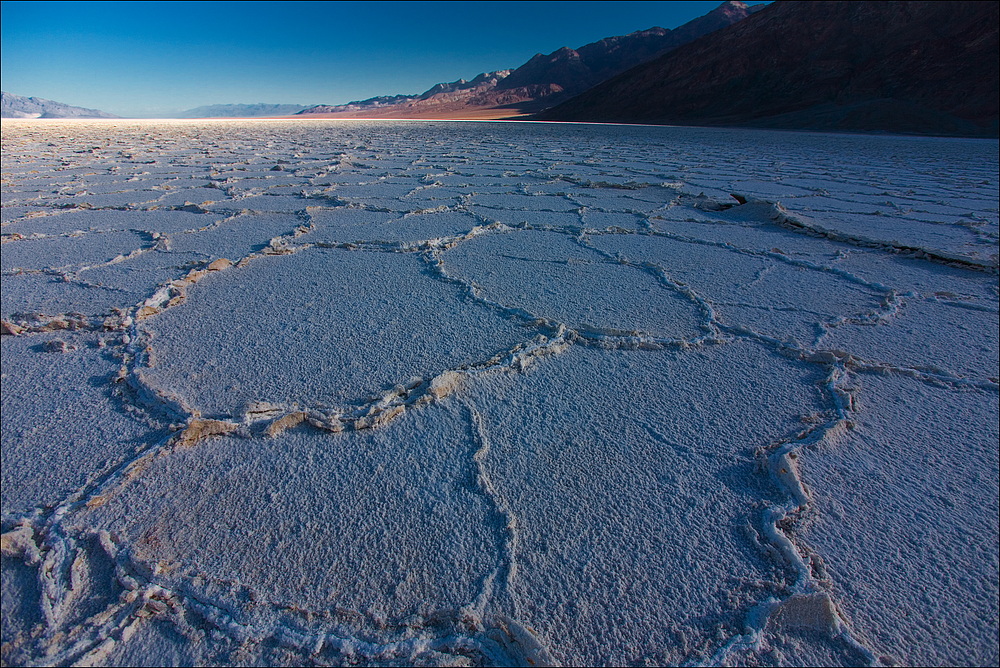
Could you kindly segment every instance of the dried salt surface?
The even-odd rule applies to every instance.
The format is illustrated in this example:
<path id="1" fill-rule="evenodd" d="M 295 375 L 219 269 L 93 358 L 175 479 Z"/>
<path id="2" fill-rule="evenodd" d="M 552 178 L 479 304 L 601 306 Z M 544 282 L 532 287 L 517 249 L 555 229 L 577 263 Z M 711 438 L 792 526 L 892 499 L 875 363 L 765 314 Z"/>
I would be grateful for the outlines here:
<path id="1" fill-rule="evenodd" d="M 170 252 L 161 248 L 159 243 L 154 249 L 123 260 L 86 269 L 76 273 L 75 277 L 82 283 L 86 285 L 113 291 L 119 294 L 119 307 L 125 309 L 142 300 L 160 286 L 184 275 L 194 266 L 198 266 L 213 255 L 202 252 L 171 248 Z M 220 246 L 213 244 L 211 248 L 217 252 Z"/>
<path id="2" fill-rule="evenodd" d="M 1000 362 L 996 311 L 971 308 L 968 303 L 931 300 L 908 299 L 904 304 L 898 317 L 883 322 L 841 325 L 829 331 L 820 343 L 824 347 L 845 350 L 872 363 L 887 363 L 896 367 L 909 367 L 947 376 L 954 376 L 997 383 L 1000 376 Z"/>
<path id="3" fill-rule="evenodd" d="M 490 480 L 511 532 L 506 546 L 509 564 L 503 594 L 515 617 L 535 630 L 560 665 L 675 665 L 710 656 L 719 639 L 742 633 L 746 615 L 760 600 L 776 593 L 783 566 L 761 550 L 760 504 L 781 498 L 781 490 L 766 476 L 756 475 L 756 450 L 802 430 L 802 417 L 823 410 L 816 368 L 782 358 L 757 345 L 740 342 L 689 352 L 604 351 L 577 347 L 558 358 L 543 361 L 522 376 L 490 377 L 472 387 L 467 400 L 474 412 L 484 477 Z"/>
<path id="4" fill-rule="evenodd" d="M 826 665 L 996 662 L 998 282 L 997 150 L 995 141 L 559 124 L 258 122 L 3 122 L 2 308 L 3 362 L 2 659 L 8 664 L 515 665 L 614 663 Z"/>
<path id="5" fill-rule="evenodd" d="M 266 194 L 262 195 L 253 195 L 237 199 L 229 199 L 203 205 L 207 209 L 213 211 L 223 211 L 230 210 L 262 212 L 304 213 L 310 204 L 308 200 L 298 197 Z"/>
<path id="6" fill-rule="evenodd" d="M 223 217 L 216 215 L 171 209 L 157 210 L 78 209 L 61 210 L 43 209 L 39 212 L 47 215 L 22 218 L 4 226 L 4 234 L 14 233 L 26 236 L 38 234 L 47 235 L 65 234 L 80 231 L 106 231 L 133 230 L 147 232 L 172 233 L 190 230 L 198 230 L 215 224 Z"/>
<path id="7" fill-rule="evenodd" d="M 292 235 L 303 223 L 303 219 L 297 215 L 277 213 L 245 213 L 232 216 L 220 221 L 209 229 L 201 230 L 196 233 L 178 233 L 170 235 L 167 244 L 172 254 L 186 252 L 199 254 L 204 258 L 241 258 L 269 247 L 272 239 Z"/>
<path id="8" fill-rule="evenodd" d="M 682 199 L 667 211 L 661 211 L 648 218 L 650 228 L 676 237 L 729 245 L 736 248 L 764 253 L 775 252 L 791 258 L 822 264 L 833 262 L 857 247 L 847 244 L 830 243 L 828 239 L 810 237 L 773 225 L 774 208 L 771 204 L 760 203 L 737 206 L 723 211 L 703 212 L 692 221 L 691 208 Z M 674 220 L 670 217 L 676 213 L 683 220 Z"/>
<path id="9" fill-rule="evenodd" d="M 260 401 L 311 408 L 355 403 L 416 377 L 433 377 L 448 369 L 482 364 L 519 343 L 528 333 L 513 320 L 464 297 L 459 287 L 436 280 L 418 255 L 311 248 L 294 254 L 268 256 L 204 279 L 188 292 L 188 302 L 167 310 L 144 326 L 152 333 L 150 367 L 142 372 L 142 379 L 158 391 L 180 395 L 193 408 L 206 414 L 238 416 L 246 403 Z"/>
<path id="10" fill-rule="evenodd" d="M 145 447 L 154 437 L 149 418 L 132 413 L 115 398 L 113 380 L 121 364 L 112 357 L 113 348 L 100 346 L 100 336 L 87 332 L 62 331 L 26 337 L 5 336 L 1 339 L 3 392 L 0 419 L 3 435 L 2 512 L 5 517 L 26 514 L 37 506 L 53 507 L 78 490 L 94 483 L 102 476 L 134 456 L 135 449 Z M 45 475 L 38 475 L 40 463 Z"/>
<path id="11" fill-rule="evenodd" d="M 8 244 L 3 250 L 0 268 L 5 276 L 22 271 L 47 269 L 80 269 L 109 262 L 120 256 L 124 257 L 132 252 L 153 246 L 150 236 L 129 232 L 105 232 L 101 233 L 80 233 L 63 236 L 51 236 L 23 239 L 14 244 Z"/>
<path id="12" fill-rule="evenodd" d="M 805 450 L 799 470 L 812 496 L 814 515 L 802 528 L 801 540 L 815 555 L 844 613 L 851 621 L 859 639 L 885 662 L 926 665 L 995 665 L 998 661 L 997 599 L 1000 594 L 1000 568 L 995 537 L 999 528 L 997 393 L 993 390 L 960 392 L 928 385 L 906 377 L 865 374 L 856 379 L 857 426 L 832 445 Z"/>
<path id="13" fill-rule="evenodd" d="M 443 253 L 444 270 L 448 275 L 473 284 L 484 298 L 508 308 L 523 310 L 535 317 L 549 319 L 586 333 L 641 336 L 664 339 L 695 338 L 703 317 L 697 304 L 681 292 L 661 283 L 656 276 L 609 260 L 598 253 L 575 242 L 572 237 L 562 234 L 528 230 L 495 234 L 483 234 Z"/>
<path id="14" fill-rule="evenodd" d="M 400 244 L 420 242 L 426 240 L 441 240 L 465 235 L 484 223 L 469 212 L 448 210 L 429 213 L 401 213 L 347 207 L 330 209 L 310 209 L 309 217 L 314 229 L 302 237 L 301 241 L 306 243 L 331 244 L 371 243 Z"/>
<path id="15" fill-rule="evenodd" d="M 865 285 L 810 264 L 789 262 L 782 253 L 764 254 L 698 240 L 681 240 L 665 237 L 615 234 L 594 236 L 592 242 L 595 248 L 633 263 L 651 264 L 669 281 L 684 286 L 709 303 L 719 322 L 729 327 L 744 329 L 776 339 L 789 339 L 809 346 L 825 329 L 824 325 L 846 317 L 860 317 L 877 309 L 880 304 L 879 293 Z"/>
<path id="16" fill-rule="evenodd" d="M 543 229 L 550 227 L 558 227 L 564 229 L 578 229 L 583 226 L 580 211 L 528 210 L 514 209 L 489 208 L 472 205 L 467 208 L 482 220 L 514 227 L 525 226 L 534 226 Z"/>
<path id="17" fill-rule="evenodd" d="M 210 446 L 185 449 L 146 468 L 135 483 L 84 521 L 99 523 L 132 548 L 131 559 L 160 565 L 167 588 L 205 600 L 232 601 L 234 619 L 260 627 L 296 620 L 296 610 L 327 610 L 319 628 L 312 629 L 316 642 L 326 634 L 382 644 L 404 641 L 422 629 L 440 627 L 472 634 L 474 629 L 462 626 L 462 607 L 470 620 L 481 615 L 485 594 L 498 567 L 497 551 L 504 535 L 495 507 L 476 483 L 475 447 L 466 410 L 454 404 L 428 409 L 377 431 L 328 434 L 298 427 L 267 441 L 267 448 L 250 439 L 225 437 Z M 191 469 L 204 471 L 195 490 L 188 483 Z M 252 601 L 273 601 L 280 604 L 259 609 Z M 233 601 L 231 588 L 237 581 L 241 590 Z M 323 655 L 336 660 L 335 645 Z M 164 502 L 174 510 L 166 517 L 163 513 Z M 401 442 L 414 444 L 403 452 L 398 448 Z M 224 493 L 235 487 L 242 491 L 238 496 Z"/>
<path id="18" fill-rule="evenodd" d="M 67 281 L 65 276 L 38 272 L 2 276 L 2 292 L 0 296 L 0 319 L 14 323 L 34 321 L 44 317 L 57 317 L 67 314 L 83 316 L 98 324 L 117 307 L 127 308 L 134 304 L 139 291 L 123 291 L 92 286 L 79 281 Z"/>
<path id="19" fill-rule="evenodd" d="M 161 192 L 149 190 L 133 190 L 122 192 L 100 193 L 85 193 L 73 196 L 60 196 L 59 201 L 68 205 L 86 208 L 106 208 L 135 207 L 154 202 L 161 196 Z"/>
<path id="20" fill-rule="evenodd" d="M 584 227 L 601 230 L 611 229 L 616 230 L 620 229 L 637 230 L 646 229 L 649 225 L 648 218 L 640 214 L 597 211 L 591 210 L 585 210 L 580 214 Z"/>
<path id="21" fill-rule="evenodd" d="M 1000 297 L 996 281 L 984 281 L 979 273 L 966 271 L 961 268 L 942 264 L 930 264 L 920 259 L 903 255 L 893 255 L 867 250 L 854 249 L 841 254 L 833 264 L 834 269 L 840 269 L 869 282 L 886 286 L 902 294 L 911 293 L 927 298 L 973 304 L 998 310 L 1000 306 Z"/>

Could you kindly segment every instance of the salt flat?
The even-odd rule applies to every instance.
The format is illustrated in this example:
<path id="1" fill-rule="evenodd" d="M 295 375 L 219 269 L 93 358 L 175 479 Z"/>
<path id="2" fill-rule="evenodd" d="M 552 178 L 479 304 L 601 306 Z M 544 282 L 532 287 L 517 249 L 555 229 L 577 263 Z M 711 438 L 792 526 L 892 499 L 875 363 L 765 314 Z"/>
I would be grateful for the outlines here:
<path id="1" fill-rule="evenodd" d="M 996 665 L 998 658 L 998 239 L 997 141 L 684 128 L 506 123 L 274 121 L 158 122 L 4 122 L 2 212 L 2 657 L 9 665 L 649 665 Z"/>

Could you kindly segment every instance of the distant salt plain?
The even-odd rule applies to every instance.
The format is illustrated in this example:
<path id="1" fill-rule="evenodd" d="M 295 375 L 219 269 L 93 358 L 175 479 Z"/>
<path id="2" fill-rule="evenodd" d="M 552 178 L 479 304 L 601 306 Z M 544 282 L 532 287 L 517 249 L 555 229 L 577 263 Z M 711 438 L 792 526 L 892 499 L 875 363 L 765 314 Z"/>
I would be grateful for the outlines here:
<path id="1" fill-rule="evenodd" d="M 3 122 L 2 254 L 2 655 L 8 665 L 604 665 L 991 665 L 998 661 L 998 148 L 997 141 L 652 127 L 426 122 Z"/>

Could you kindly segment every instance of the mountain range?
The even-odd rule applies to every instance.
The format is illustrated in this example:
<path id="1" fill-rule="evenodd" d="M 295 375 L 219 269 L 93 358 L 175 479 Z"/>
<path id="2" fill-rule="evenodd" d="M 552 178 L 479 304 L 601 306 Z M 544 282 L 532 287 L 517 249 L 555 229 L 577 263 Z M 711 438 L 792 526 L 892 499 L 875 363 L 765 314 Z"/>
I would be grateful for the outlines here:
<path id="1" fill-rule="evenodd" d="M 998 4 L 993 2 L 799 2 L 790 0 L 775 2 L 752 16 L 624 72 L 537 116 L 543 120 L 749 126 L 799 129 L 880 131 L 956 135 L 997 135 L 1000 74 L 998 56 Z"/>
<path id="2" fill-rule="evenodd" d="M 317 118 L 471 118 L 757 127 L 832 131 L 870 131 L 997 137 L 1000 90 L 998 2 L 842 1 L 807 2 L 788 0 L 753 6 L 730 0 L 703 16 L 672 30 L 656 27 L 535 56 L 517 68 L 500 70 L 433 86 L 421 94 L 381 96 L 335 105 L 226 104 L 200 107 L 174 115 L 183 118 L 275 116 L 292 114 Z M 4 93 L 2 99 L 2 116 L 24 118 L 116 118 L 109 113 Z"/>
<path id="3" fill-rule="evenodd" d="M 371 98 L 340 105 L 319 105 L 303 110 L 298 114 L 362 118 L 449 118 L 457 115 L 502 118 L 540 111 L 566 100 L 613 76 L 710 33 L 743 20 L 764 5 L 749 6 L 742 2 L 729 0 L 709 13 L 672 30 L 656 27 L 622 36 L 609 37 L 574 49 L 563 47 L 547 55 L 539 53 L 515 69 L 483 73 L 468 81 L 462 79 L 449 83 L 438 83 L 420 95 Z"/>
<path id="4" fill-rule="evenodd" d="M 5 92 L 0 92 L 0 117 L 7 118 L 119 118 L 118 116 L 97 110 L 73 106 L 46 99 L 33 97 L 26 97 Z"/>

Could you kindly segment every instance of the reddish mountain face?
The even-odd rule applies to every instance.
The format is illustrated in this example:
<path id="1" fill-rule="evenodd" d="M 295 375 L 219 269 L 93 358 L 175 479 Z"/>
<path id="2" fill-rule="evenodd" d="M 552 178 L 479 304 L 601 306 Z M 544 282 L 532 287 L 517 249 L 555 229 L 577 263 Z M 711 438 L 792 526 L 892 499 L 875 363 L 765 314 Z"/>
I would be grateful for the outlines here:
<path id="1" fill-rule="evenodd" d="M 548 55 L 538 54 L 516 70 L 505 70 L 479 75 L 472 80 L 437 84 L 421 95 L 384 97 L 338 105 L 322 105 L 302 111 L 303 115 L 320 114 L 344 117 L 459 117 L 467 113 L 479 113 L 490 109 L 511 115 L 535 112 L 550 107 L 613 76 L 707 34 L 743 19 L 761 6 L 749 7 L 740 1 L 727 1 L 708 14 L 672 30 L 656 27 L 622 36 L 611 37 L 574 49 L 564 47 Z"/>
<path id="2" fill-rule="evenodd" d="M 745 20 L 708 35 L 613 78 L 538 116 L 542 119 L 777 127 L 828 130 L 867 130 L 996 136 L 1000 74 L 998 67 L 998 4 L 990 2 L 810 2 L 778 1 Z"/>

